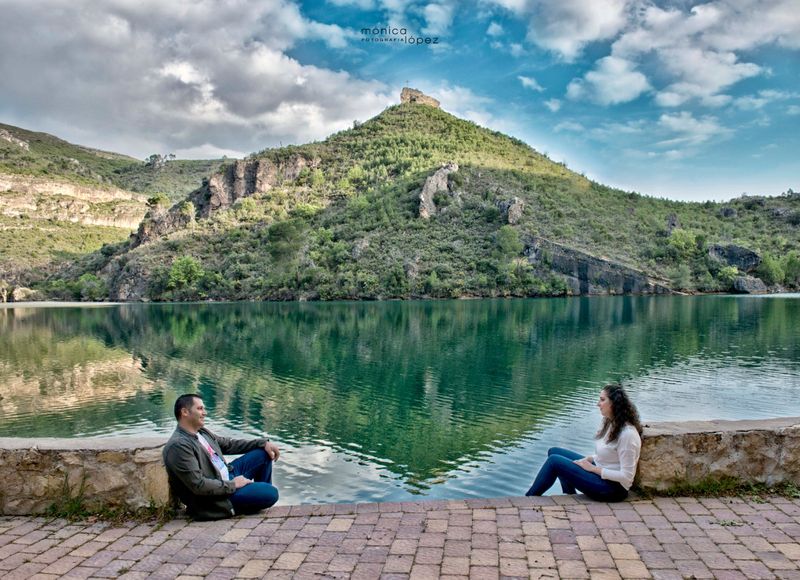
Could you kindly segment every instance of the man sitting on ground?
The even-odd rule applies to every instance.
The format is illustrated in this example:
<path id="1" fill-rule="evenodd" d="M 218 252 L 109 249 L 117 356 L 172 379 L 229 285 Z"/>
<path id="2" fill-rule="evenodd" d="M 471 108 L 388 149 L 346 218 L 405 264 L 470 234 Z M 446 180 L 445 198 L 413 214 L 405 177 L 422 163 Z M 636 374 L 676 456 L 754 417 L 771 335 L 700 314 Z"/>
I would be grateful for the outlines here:
<path id="1" fill-rule="evenodd" d="M 188 513 L 197 520 L 219 519 L 241 514 L 254 513 L 274 505 L 278 499 L 278 491 L 271 483 L 273 461 L 277 461 L 280 455 L 278 447 L 267 439 L 240 440 L 217 436 L 204 428 L 206 412 L 202 399 L 197 394 L 184 394 L 175 401 L 174 411 L 178 425 L 162 452 L 171 490 L 187 507 Z M 245 454 L 230 464 L 226 464 L 223 454 Z"/>

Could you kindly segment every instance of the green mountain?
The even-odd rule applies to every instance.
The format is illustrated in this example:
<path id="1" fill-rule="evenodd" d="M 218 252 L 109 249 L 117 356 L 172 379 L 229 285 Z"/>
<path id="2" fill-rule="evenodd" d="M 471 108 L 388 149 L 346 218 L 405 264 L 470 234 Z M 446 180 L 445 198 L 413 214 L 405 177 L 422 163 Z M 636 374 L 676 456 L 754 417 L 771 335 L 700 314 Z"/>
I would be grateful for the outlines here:
<path id="1" fill-rule="evenodd" d="M 600 185 L 547 158 L 520 141 L 460 119 L 432 106 L 407 103 L 389 108 L 375 118 L 316 143 L 266 150 L 223 167 L 183 200 L 171 205 L 168 197 L 152 198 L 148 213 L 132 240 L 87 256 L 40 287 L 61 295 L 77 291 L 80 276 L 98 281 L 115 300 L 370 299 L 387 298 L 628 293 L 658 293 L 674 291 L 765 291 L 797 286 L 800 275 L 800 196 L 790 191 L 778 198 L 749 196 L 722 203 L 686 203 L 653 198 Z"/>
<path id="2" fill-rule="evenodd" d="M 157 194 L 176 200 L 181 199 L 201 184 L 203 178 L 221 167 L 221 161 L 180 161 L 156 155 L 143 162 L 127 156 L 72 144 L 48 134 L 0 124 L 0 248 L 0 278 L 8 286 L 31 285 L 86 254 L 97 250 L 104 245 L 122 242 L 136 229 L 147 211 L 147 196 Z"/>

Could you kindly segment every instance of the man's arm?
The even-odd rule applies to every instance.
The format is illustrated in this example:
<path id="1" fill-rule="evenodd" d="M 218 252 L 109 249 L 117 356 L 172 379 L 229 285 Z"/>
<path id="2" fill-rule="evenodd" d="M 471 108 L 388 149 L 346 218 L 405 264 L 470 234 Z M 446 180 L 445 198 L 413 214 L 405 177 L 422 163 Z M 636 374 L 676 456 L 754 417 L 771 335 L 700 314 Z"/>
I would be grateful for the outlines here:
<path id="1" fill-rule="evenodd" d="M 211 434 L 214 438 L 224 455 L 240 455 L 256 449 L 263 448 L 269 440 L 264 438 L 248 440 L 242 439 L 236 439 L 219 436 L 215 434 Z"/>
<path id="2" fill-rule="evenodd" d="M 173 475 L 179 479 L 193 494 L 201 496 L 225 496 L 233 494 L 237 487 L 234 481 L 223 481 L 217 478 L 210 478 L 203 475 L 199 462 L 193 450 L 183 445 L 177 444 L 169 447 L 166 451 L 164 459 L 167 467 Z"/>

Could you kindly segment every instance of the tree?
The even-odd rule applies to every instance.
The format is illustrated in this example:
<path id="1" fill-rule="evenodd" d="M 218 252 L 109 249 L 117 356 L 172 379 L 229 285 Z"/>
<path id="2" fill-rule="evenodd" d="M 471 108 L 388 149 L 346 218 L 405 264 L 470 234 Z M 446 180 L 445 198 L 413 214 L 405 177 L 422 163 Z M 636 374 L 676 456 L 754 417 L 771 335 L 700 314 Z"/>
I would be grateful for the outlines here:
<path id="1" fill-rule="evenodd" d="M 170 270 L 168 278 L 167 287 L 170 290 L 178 290 L 191 287 L 201 280 L 205 273 L 200 263 L 194 258 L 190 256 L 181 256 L 174 261 Z"/>
<path id="2" fill-rule="evenodd" d="M 497 245 L 503 258 L 510 259 L 519 255 L 522 251 L 523 245 L 519 238 L 519 234 L 514 228 L 509 225 L 503 225 L 498 231 L 496 238 Z"/>
<path id="3" fill-rule="evenodd" d="M 796 286 L 800 285 L 800 253 L 796 250 L 792 250 L 785 255 L 783 262 L 783 268 L 785 276 L 784 278 L 786 285 Z"/>
<path id="4" fill-rule="evenodd" d="M 765 254 L 762 259 L 762 261 L 756 272 L 759 278 L 769 285 L 782 284 L 786 275 L 779 261 L 770 254 Z"/>

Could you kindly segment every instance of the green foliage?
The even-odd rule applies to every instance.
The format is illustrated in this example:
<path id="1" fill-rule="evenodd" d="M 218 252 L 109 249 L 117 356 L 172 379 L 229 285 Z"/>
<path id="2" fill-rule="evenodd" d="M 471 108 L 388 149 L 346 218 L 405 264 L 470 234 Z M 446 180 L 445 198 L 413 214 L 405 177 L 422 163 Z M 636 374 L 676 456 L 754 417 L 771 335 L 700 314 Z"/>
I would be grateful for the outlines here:
<path id="1" fill-rule="evenodd" d="M 734 281 L 739 274 L 737 267 L 733 266 L 725 266 L 719 270 L 716 277 L 723 289 L 728 290 L 732 289 Z"/>
<path id="2" fill-rule="evenodd" d="M 782 268 L 784 271 L 786 284 L 795 287 L 800 286 L 800 253 L 796 250 L 792 250 L 785 255 L 782 264 Z"/>
<path id="3" fill-rule="evenodd" d="M 148 207 L 152 208 L 161 207 L 167 207 L 170 205 L 170 201 L 169 197 L 165 194 L 160 192 L 148 198 L 147 203 Z"/>
<path id="4" fill-rule="evenodd" d="M 518 255 L 522 252 L 523 246 L 522 242 L 520 240 L 518 232 L 511 225 L 503 225 L 498 231 L 496 238 L 498 248 L 502 257 L 508 259 Z"/>
<path id="5" fill-rule="evenodd" d="M 757 276 L 763 280 L 768 285 L 783 284 L 785 273 L 781 264 L 780 261 L 769 254 L 765 254 L 762 258 L 762 261 L 756 272 Z"/>
<path id="6" fill-rule="evenodd" d="M 203 278 L 205 272 L 201 264 L 194 258 L 190 256 L 182 256 L 175 259 L 169 272 L 167 284 L 167 289 L 172 290 L 181 290 L 193 287 Z"/>
<path id="7" fill-rule="evenodd" d="M 670 281 L 673 287 L 679 290 L 686 291 L 690 291 L 694 289 L 694 286 L 692 280 L 691 270 L 687 264 L 681 264 L 670 270 Z"/>
<path id="8" fill-rule="evenodd" d="M 89 273 L 84 273 L 78 280 L 78 291 L 82 300 L 87 301 L 100 301 L 106 299 L 108 295 L 108 289 L 105 281 L 93 274 Z"/>
<path id="9" fill-rule="evenodd" d="M 677 260 L 684 261 L 692 257 L 698 251 L 698 244 L 697 239 L 694 233 L 683 229 L 678 228 L 673 230 L 668 240 L 668 244 L 674 256 Z"/>

